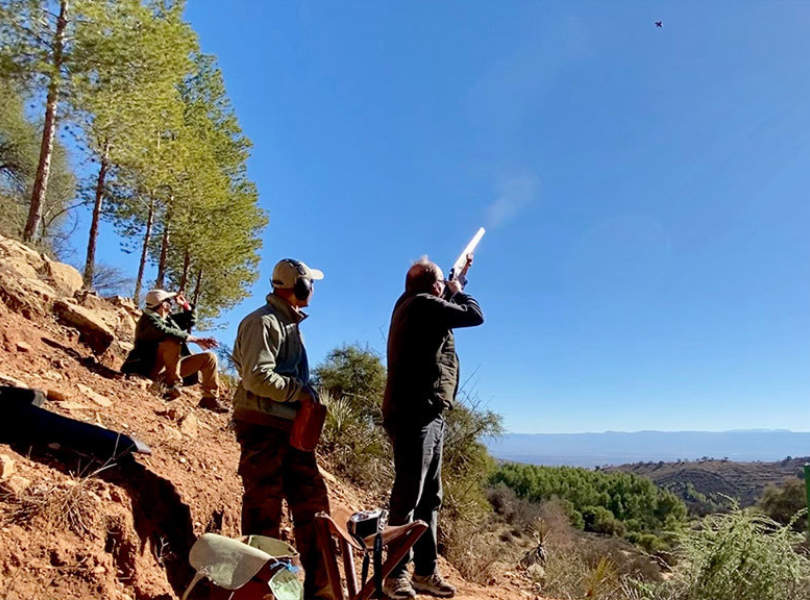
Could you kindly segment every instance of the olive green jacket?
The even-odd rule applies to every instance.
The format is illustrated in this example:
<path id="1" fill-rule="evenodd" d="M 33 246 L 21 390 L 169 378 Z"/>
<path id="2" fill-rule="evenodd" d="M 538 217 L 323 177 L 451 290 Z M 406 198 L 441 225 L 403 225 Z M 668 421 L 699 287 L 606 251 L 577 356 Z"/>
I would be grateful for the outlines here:
<path id="1" fill-rule="evenodd" d="M 307 316 L 295 310 L 288 302 L 270 293 L 266 304 L 243 319 L 239 326 L 233 349 L 233 358 L 241 379 L 234 396 L 234 419 L 252 420 L 246 414 L 257 412 L 288 420 L 294 419 L 301 391 L 309 385 L 310 375 L 307 355 L 298 324 Z"/>

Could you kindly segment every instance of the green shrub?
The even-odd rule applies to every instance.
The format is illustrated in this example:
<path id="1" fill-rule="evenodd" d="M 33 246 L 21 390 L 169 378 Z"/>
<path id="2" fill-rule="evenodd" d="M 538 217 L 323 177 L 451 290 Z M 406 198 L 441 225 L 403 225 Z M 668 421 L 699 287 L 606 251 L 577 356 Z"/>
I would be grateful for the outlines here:
<path id="1" fill-rule="evenodd" d="M 314 379 L 320 390 L 322 399 L 328 406 L 328 412 L 319 448 L 327 467 L 337 475 L 365 489 L 378 497 L 381 504 L 389 493 L 393 475 L 390 444 L 387 436 L 381 426 L 381 404 L 385 383 L 385 370 L 378 355 L 369 349 L 347 344 L 331 351 L 323 362 L 314 371 Z"/>
<path id="2" fill-rule="evenodd" d="M 491 473 L 495 471 L 496 464 L 483 443 L 484 438 L 496 436 L 502 432 L 501 417 L 495 413 L 481 409 L 476 399 L 462 390 L 458 394 L 457 402 L 453 409 L 445 413 L 446 425 L 444 442 L 442 475 L 444 495 L 442 513 L 444 519 L 468 519 L 482 516 L 490 511 L 490 505 L 486 496 L 487 483 Z"/>
<path id="3" fill-rule="evenodd" d="M 377 422 L 381 421 L 381 404 L 386 383 L 386 372 L 379 356 L 373 350 L 355 345 L 345 345 L 331 351 L 323 362 L 314 371 L 314 379 L 317 386 L 328 391 L 333 398 L 345 399 L 360 416 L 369 418 Z"/>
<path id="4" fill-rule="evenodd" d="M 585 521 L 582 512 L 576 509 L 573 503 L 567 499 L 554 496 L 550 501 L 557 503 L 566 515 L 571 526 L 579 530 L 584 530 L 585 526 Z"/>
<path id="5" fill-rule="evenodd" d="M 657 586 L 639 588 L 644 591 L 643 597 L 652 599 L 669 598 L 680 600 L 807 600 L 810 596 L 810 559 L 794 550 L 793 546 L 800 538 L 787 526 L 783 526 L 768 518 L 736 508 L 732 513 L 706 517 L 696 528 L 679 534 L 679 565 L 671 579 Z"/>
<path id="6" fill-rule="evenodd" d="M 611 511 L 601 506 L 588 506 L 583 509 L 582 514 L 584 521 L 585 530 L 603 534 L 623 536 L 625 532 L 625 527 L 623 523 L 616 518 Z"/>
<path id="7" fill-rule="evenodd" d="M 383 430 L 350 399 L 346 397 L 334 399 L 328 391 L 321 389 L 322 401 L 328 405 L 327 416 L 319 446 L 319 450 L 330 470 L 342 477 L 382 498 L 388 493 L 393 477 L 390 443 Z"/>
<path id="8" fill-rule="evenodd" d="M 650 554 L 656 554 L 656 553 L 669 550 L 669 544 L 667 544 L 665 540 L 654 534 L 648 533 L 637 534 L 637 539 L 634 543 Z"/>
<path id="9" fill-rule="evenodd" d="M 781 486 L 770 486 L 766 488 L 759 502 L 759 506 L 766 515 L 777 522 L 784 525 L 791 523 L 796 531 L 805 531 L 807 519 L 795 519 L 796 514 L 807 506 L 805 482 L 797 478 L 787 479 Z"/>
<path id="10" fill-rule="evenodd" d="M 580 530 L 584 530 L 585 526 L 585 522 L 582 513 L 574 509 L 567 513 L 571 524 L 575 528 Z"/>
<path id="11" fill-rule="evenodd" d="M 487 488 L 486 496 L 495 513 L 501 517 L 508 524 L 513 526 L 515 531 L 519 531 L 522 534 L 528 533 L 535 525 L 541 514 L 541 506 L 516 496 L 513 490 L 502 484 Z"/>

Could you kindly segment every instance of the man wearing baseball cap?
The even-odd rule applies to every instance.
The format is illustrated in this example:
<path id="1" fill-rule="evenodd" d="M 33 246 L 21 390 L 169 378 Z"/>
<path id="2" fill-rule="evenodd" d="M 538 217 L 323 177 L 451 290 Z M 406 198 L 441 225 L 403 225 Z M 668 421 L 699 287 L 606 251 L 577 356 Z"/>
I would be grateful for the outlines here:
<path id="1" fill-rule="evenodd" d="M 314 452 L 305 452 L 292 447 L 289 439 L 294 417 L 302 403 L 320 401 L 311 385 L 308 361 L 299 325 L 307 316 L 302 310 L 311 300 L 315 281 L 323 278 L 322 272 L 294 259 L 283 259 L 276 264 L 272 276 L 272 292 L 268 294 L 264 305 L 244 318 L 239 326 L 233 349 L 233 358 L 241 378 L 234 397 L 234 418 L 236 434 L 241 447 L 239 470 L 244 486 L 242 513 L 242 533 L 279 537 L 283 501 L 285 497 L 292 516 L 296 544 L 305 573 L 304 600 L 332 599 L 326 568 L 316 541 L 314 517 L 317 512 L 330 512 L 326 487 L 318 468 Z"/>
<path id="2" fill-rule="evenodd" d="M 216 412 L 227 412 L 227 407 L 220 403 L 218 396 L 219 388 L 216 354 L 208 351 L 192 355 L 186 343 L 194 342 L 206 351 L 217 346 L 216 339 L 192 336 L 190 332 L 196 321 L 196 312 L 182 294 L 154 288 L 148 292 L 145 299 L 145 307 L 136 327 L 134 347 L 121 369 L 123 373 L 137 373 L 157 381 L 162 377 L 167 389 L 164 395 L 166 399 L 172 400 L 180 396 L 182 383 L 196 383 L 198 372 L 201 376 L 203 393 L 200 406 Z M 172 302 L 176 303 L 181 310 L 172 314 Z"/>

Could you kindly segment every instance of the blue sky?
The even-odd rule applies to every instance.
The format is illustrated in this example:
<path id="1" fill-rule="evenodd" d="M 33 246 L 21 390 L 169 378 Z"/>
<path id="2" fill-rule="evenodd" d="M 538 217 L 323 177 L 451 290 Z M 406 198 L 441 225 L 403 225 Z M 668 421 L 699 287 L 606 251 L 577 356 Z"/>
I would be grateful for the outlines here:
<path id="1" fill-rule="evenodd" d="M 248 168 L 270 217 L 254 297 L 226 315 L 227 326 L 216 334 L 230 345 L 240 317 L 262 303 L 274 261 L 290 255 L 324 270 L 304 330 L 313 362 L 344 342 L 360 342 L 382 352 L 390 313 L 411 261 L 426 253 L 446 268 L 479 225 L 488 226 L 467 289 L 480 300 L 487 319 L 484 326 L 457 333 L 463 372 L 484 404 L 502 415 L 508 431 L 561 432 L 655 429 L 709 430 L 762 427 L 810 430 L 807 405 L 810 388 L 810 241 L 808 237 L 810 163 L 810 2 L 280 2 L 192 0 L 187 13 L 205 52 L 217 54 L 241 125 L 255 145 Z M 135 272 L 137 258 L 120 254 L 109 225 L 99 254 Z"/>

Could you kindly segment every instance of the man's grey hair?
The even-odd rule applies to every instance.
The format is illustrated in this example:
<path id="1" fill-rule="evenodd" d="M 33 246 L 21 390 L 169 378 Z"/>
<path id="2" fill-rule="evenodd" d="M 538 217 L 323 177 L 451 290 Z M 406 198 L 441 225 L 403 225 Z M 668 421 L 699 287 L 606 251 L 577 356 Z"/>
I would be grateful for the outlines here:
<path id="1" fill-rule="evenodd" d="M 441 271 L 437 265 L 429 260 L 428 255 L 424 255 L 415 261 L 407 272 L 405 285 L 406 293 L 411 294 L 430 292 L 434 284 L 439 280 Z"/>

